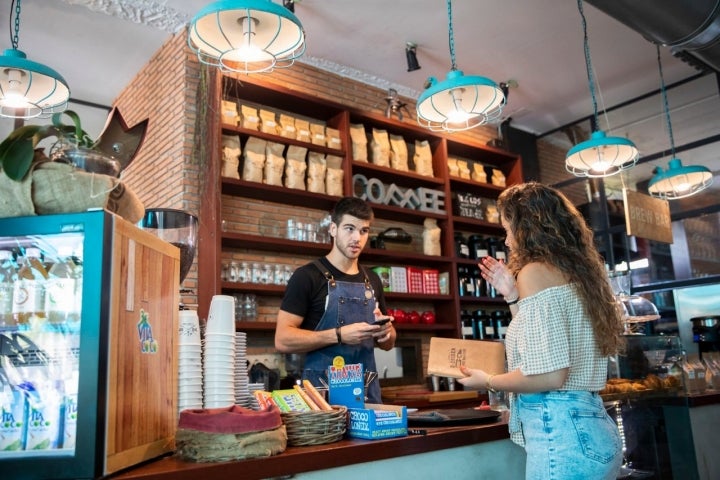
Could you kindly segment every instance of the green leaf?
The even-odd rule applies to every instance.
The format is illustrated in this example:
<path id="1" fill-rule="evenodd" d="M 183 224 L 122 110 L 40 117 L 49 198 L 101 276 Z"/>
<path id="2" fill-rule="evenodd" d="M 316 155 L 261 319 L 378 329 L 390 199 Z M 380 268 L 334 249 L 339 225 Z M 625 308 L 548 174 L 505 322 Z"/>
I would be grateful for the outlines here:
<path id="1" fill-rule="evenodd" d="M 0 158 L 2 161 L 2 167 L 8 177 L 17 181 L 21 181 L 29 171 L 34 155 L 34 147 L 32 139 L 25 138 L 12 142 L 3 150 L 3 154 Z"/>

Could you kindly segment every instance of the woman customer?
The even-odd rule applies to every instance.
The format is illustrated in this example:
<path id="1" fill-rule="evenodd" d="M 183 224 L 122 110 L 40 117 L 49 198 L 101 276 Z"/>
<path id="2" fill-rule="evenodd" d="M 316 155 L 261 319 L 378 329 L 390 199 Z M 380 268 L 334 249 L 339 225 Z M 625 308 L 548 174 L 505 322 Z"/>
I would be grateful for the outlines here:
<path id="1" fill-rule="evenodd" d="M 488 256 L 479 263 L 483 278 L 505 297 L 513 317 L 506 333 L 507 374 L 489 375 L 481 370 L 462 367 L 463 378 L 458 381 L 466 387 L 509 392 L 510 412 L 509 428 L 511 439 L 527 451 L 526 479 L 616 479 L 622 462 L 621 441 L 617 427 L 607 414 L 598 392 L 606 383 L 608 356 L 621 352 L 623 345 L 621 317 L 606 272 L 602 258 L 594 246 L 593 234 L 578 211 L 564 195 L 555 189 L 533 182 L 510 187 L 501 194 L 497 203 L 510 254 L 508 265 Z"/>

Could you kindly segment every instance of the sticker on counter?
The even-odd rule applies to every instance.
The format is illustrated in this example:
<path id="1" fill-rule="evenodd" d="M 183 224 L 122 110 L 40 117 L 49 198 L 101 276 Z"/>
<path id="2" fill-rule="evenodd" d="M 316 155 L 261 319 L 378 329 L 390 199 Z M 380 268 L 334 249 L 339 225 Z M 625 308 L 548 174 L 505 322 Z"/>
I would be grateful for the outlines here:
<path id="1" fill-rule="evenodd" d="M 147 354 L 153 354 L 157 353 L 159 346 L 157 341 L 153 337 L 152 327 L 149 321 L 148 313 L 141 309 L 140 312 L 140 320 L 137 325 L 139 339 L 142 353 Z"/>

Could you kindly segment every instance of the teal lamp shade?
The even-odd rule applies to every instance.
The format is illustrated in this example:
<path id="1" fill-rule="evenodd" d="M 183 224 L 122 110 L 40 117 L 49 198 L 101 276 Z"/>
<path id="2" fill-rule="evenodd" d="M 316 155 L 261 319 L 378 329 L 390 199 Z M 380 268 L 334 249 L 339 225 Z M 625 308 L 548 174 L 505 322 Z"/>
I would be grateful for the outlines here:
<path id="1" fill-rule="evenodd" d="M 11 118 L 21 118 L 48 117 L 55 113 L 65 110 L 70 94 L 67 83 L 60 74 L 45 65 L 28 60 L 25 53 L 14 48 L 5 50 L 0 58 L 0 116 Z"/>
<path id="2" fill-rule="evenodd" d="M 630 168 L 636 164 L 638 159 L 638 151 L 634 143 L 624 137 L 608 137 L 604 131 L 599 130 L 592 133 L 589 140 L 579 143 L 568 151 L 565 162 L 567 171 L 579 177 L 608 177 Z"/>
<path id="3" fill-rule="evenodd" d="M 669 162 L 669 167 L 667 171 L 663 171 L 662 168 L 658 167 L 655 175 L 650 181 L 648 187 L 648 191 L 651 196 L 664 199 L 678 199 L 687 197 L 695 194 L 709 187 L 713 182 L 713 174 L 709 169 L 703 166 L 683 166 L 681 160 L 677 158 L 672 158 Z"/>
<path id="4" fill-rule="evenodd" d="M 301 23 L 295 15 L 286 8 L 267 0 L 221 0 L 207 6 L 197 13 L 190 23 L 188 35 L 188 44 L 202 62 L 228 72 L 251 73 L 269 72 L 276 68 L 290 67 L 295 60 L 303 55 L 305 50 L 305 35 Z"/>
<path id="5" fill-rule="evenodd" d="M 416 104 L 417 120 L 419 124 L 433 131 L 462 131 L 482 125 L 499 117 L 505 104 L 505 96 L 499 86 L 490 79 L 480 76 L 465 76 L 461 70 L 451 70 L 443 81 L 439 82 L 434 78 L 429 79 L 430 86 L 420 95 Z"/>

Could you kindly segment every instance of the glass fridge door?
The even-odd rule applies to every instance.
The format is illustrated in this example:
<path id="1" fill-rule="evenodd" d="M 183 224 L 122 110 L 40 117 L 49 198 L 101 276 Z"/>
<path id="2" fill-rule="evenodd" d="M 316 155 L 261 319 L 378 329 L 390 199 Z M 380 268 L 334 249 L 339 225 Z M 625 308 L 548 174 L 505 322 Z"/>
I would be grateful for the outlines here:
<path id="1" fill-rule="evenodd" d="M 40 235 L 0 236 L 0 462 L 8 459 L 42 457 L 74 457 L 76 452 L 78 397 L 80 370 L 80 337 L 82 319 L 83 263 L 84 231 Z"/>

